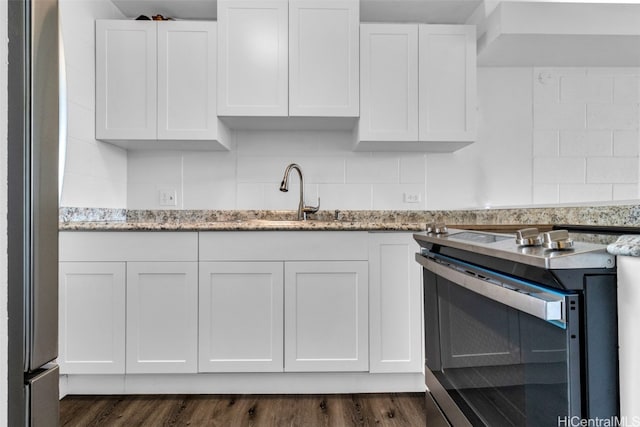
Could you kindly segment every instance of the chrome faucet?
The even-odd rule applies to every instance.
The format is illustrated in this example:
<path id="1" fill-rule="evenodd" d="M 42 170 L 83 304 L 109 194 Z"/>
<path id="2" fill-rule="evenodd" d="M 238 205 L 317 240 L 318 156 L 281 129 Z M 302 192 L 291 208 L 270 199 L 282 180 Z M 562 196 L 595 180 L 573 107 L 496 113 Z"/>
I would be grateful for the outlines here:
<path id="1" fill-rule="evenodd" d="M 318 206 L 315 207 L 311 206 L 305 206 L 304 201 L 304 180 L 302 171 L 300 166 L 294 163 L 289 164 L 285 170 L 282 182 L 281 181 L 280 191 L 284 192 L 288 192 L 289 177 L 292 169 L 294 169 L 297 171 L 300 178 L 300 196 L 298 208 L 297 213 L 297 220 L 306 220 L 309 213 L 315 213 L 319 210 L 320 204 L 320 198 L 318 198 Z"/>

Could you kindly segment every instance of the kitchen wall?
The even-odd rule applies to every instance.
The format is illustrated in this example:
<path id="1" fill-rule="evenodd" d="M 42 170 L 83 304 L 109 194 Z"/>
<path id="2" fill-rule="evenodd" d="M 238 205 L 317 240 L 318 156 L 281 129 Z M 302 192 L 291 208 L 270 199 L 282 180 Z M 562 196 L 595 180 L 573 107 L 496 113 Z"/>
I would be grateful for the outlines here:
<path id="1" fill-rule="evenodd" d="M 128 164 L 128 208 L 160 208 L 157 194 L 160 189 L 176 189 L 179 209 L 295 209 L 299 195 L 296 176 L 289 193 L 281 193 L 278 189 L 286 164 L 298 162 L 305 172 L 305 196 L 308 204 L 314 204 L 320 196 L 322 209 L 396 209 L 409 210 L 531 203 L 532 69 L 481 69 L 479 73 L 479 141 L 455 153 L 445 154 L 352 152 L 352 132 L 275 132 L 241 131 L 236 133 L 235 150 L 229 153 L 130 152 Z M 406 204 L 404 194 L 419 194 L 420 202 Z"/>
<path id="2" fill-rule="evenodd" d="M 546 203 L 637 199 L 639 195 L 638 181 L 639 117 L 638 103 L 640 102 L 639 69 L 576 68 L 552 69 L 534 69 L 533 84 L 534 89 L 533 182 L 533 203 Z"/>
<path id="3" fill-rule="evenodd" d="M 61 206 L 76 206 L 121 208 L 126 206 L 127 182 L 127 154 L 125 150 L 95 140 L 95 36 L 94 23 L 95 19 L 121 19 L 125 17 L 109 0 L 59 0 L 59 18 L 64 49 L 67 78 L 67 92 L 66 102 L 68 121 L 67 153 L 61 201 Z"/>
<path id="4" fill-rule="evenodd" d="M 196 209 L 293 209 L 297 206 L 298 186 L 295 176 L 288 194 L 277 191 L 286 165 L 297 161 L 305 172 L 306 202 L 313 205 L 320 196 L 322 209 L 394 209 L 407 210 L 475 208 L 638 199 L 639 95 L 639 69 L 555 68 L 480 68 L 478 72 L 478 137 L 476 142 L 454 153 L 354 153 L 351 132 L 329 131 L 236 131 L 231 152 L 126 151 L 94 140 L 94 86 L 93 19 L 98 18 L 119 18 L 119 13 L 109 1 L 61 0 L 61 11 L 69 77 L 69 146 L 62 206 Z M 176 206 L 160 206 L 159 190 L 176 192 Z M 405 203 L 406 195 L 419 195 L 419 203 Z"/>

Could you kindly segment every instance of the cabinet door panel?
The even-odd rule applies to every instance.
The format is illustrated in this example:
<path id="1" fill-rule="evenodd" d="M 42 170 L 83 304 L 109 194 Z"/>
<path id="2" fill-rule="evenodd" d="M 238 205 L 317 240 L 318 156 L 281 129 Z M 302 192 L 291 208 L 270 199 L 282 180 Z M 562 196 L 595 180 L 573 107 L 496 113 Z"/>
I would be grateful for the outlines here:
<path id="1" fill-rule="evenodd" d="M 216 110 L 216 22 L 195 22 L 177 21 L 164 23 L 158 26 L 158 139 L 215 139 L 217 135 L 216 128 L 217 121 Z"/>
<path id="2" fill-rule="evenodd" d="M 198 304 L 197 273 L 198 267 L 196 262 L 174 263 L 140 262 L 127 263 L 127 373 L 195 373 L 197 369 L 197 309 Z"/>
<path id="3" fill-rule="evenodd" d="M 157 87 L 156 64 L 156 24 L 140 21 L 123 21 L 97 20 L 96 28 L 96 139 L 156 139 L 156 95 Z"/>
<path id="4" fill-rule="evenodd" d="M 368 262 L 346 261 L 344 262 L 285 262 L 285 371 L 368 371 Z"/>
<path id="5" fill-rule="evenodd" d="M 362 24 L 361 29 L 361 99 L 360 140 L 405 141 L 418 141 L 418 26 L 407 24 Z"/>
<path id="6" fill-rule="evenodd" d="M 98 263 L 64 262 L 59 265 L 59 362 L 61 374 L 123 374 L 125 370 L 125 263 Z"/>
<path id="7" fill-rule="evenodd" d="M 290 57 L 289 72 L 290 116 L 358 116 L 359 99 L 359 43 L 359 2 L 354 0 L 290 0 L 289 5 L 289 52 Z"/>
<path id="8" fill-rule="evenodd" d="M 475 139 L 476 123 L 475 117 L 476 101 L 476 50 L 475 27 L 455 25 L 421 25 L 419 29 L 419 58 L 420 80 L 419 89 L 420 139 L 426 141 L 471 141 Z"/>
<path id="9" fill-rule="evenodd" d="M 283 264 L 279 262 L 204 262 L 200 264 L 199 357 L 199 372 L 282 372 L 283 365 Z"/>
<path id="10" fill-rule="evenodd" d="M 218 5 L 218 26 L 219 30 L 218 47 L 219 60 L 218 65 L 218 114 L 222 116 L 286 116 L 288 112 L 288 4 L 286 0 L 233 0 L 219 0 Z"/>
<path id="11" fill-rule="evenodd" d="M 370 372 L 422 372 L 423 366 L 422 347 L 422 316 L 420 266 L 414 260 L 414 254 L 419 250 L 410 233 L 371 233 L 370 238 L 370 259 L 369 263 L 370 277 Z"/>

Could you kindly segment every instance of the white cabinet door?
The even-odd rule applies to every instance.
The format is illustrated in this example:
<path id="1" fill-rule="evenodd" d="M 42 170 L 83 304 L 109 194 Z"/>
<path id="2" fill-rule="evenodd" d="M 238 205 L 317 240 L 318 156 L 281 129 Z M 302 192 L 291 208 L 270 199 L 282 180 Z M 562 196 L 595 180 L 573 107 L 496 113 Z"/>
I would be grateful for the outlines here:
<path id="1" fill-rule="evenodd" d="M 368 265 L 366 261 L 324 261 L 320 262 L 285 262 L 285 371 L 368 371 Z"/>
<path id="2" fill-rule="evenodd" d="M 217 139 L 216 90 L 216 22 L 179 21 L 161 22 L 158 27 L 158 139 L 178 140 L 200 139 Z"/>
<path id="3" fill-rule="evenodd" d="M 359 113 L 359 0 L 289 0 L 289 93 L 290 99 L 289 116 L 346 116 L 357 117 Z"/>
<path id="4" fill-rule="evenodd" d="M 454 25 L 419 25 L 419 68 L 420 72 L 419 103 L 420 141 L 474 141 L 476 133 L 476 35 L 474 26 Z"/>
<path id="5" fill-rule="evenodd" d="M 219 0 L 217 4 L 218 30 L 218 116 L 287 116 L 288 110 L 288 0 Z"/>
<path id="6" fill-rule="evenodd" d="M 418 141 L 418 26 L 405 24 L 362 24 L 360 28 L 361 34 L 360 40 L 361 44 L 360 57 L 361 112 L 359 124 L 359 139 L 365 141 Z"/>
<path id="7" fill-rule="evenodd" d="M 197 354 L 198 266 L 197 262 L 129 262 L 127 266 L 127 284 L 126 373 L 197 373 Z"/>
<path id="8" fill-rule="evenodd" d="M 200 262 L 199 299 L 199 372 L 283 372 L 283 262 Z"/>
<path id="9" fill-rule="evenodd" d="M 59 354 L 58 360 L 61 374 L 123 374 L 125 370 L 125 262 L 60 262 L 59 267 Z"/>
<path id="10" fill-rule="evenodd" d="M 96 138 L 105 140 L 130 139 L 156 139 L 156 93 L 157 89 L 156 74 L 156 24 L 146 21 L 96 20 Z"/>
<path id="11" fill-rule="evenodd" d="M 413 260 L 418 248 L 410 233 L 370 233 L 369 271 L 370 285 L 369 315 L 370 319 L 370 372 L 375 373 L 402 372 L 423 372 L 422 344 L 422 299 L 420 266 Z"/>

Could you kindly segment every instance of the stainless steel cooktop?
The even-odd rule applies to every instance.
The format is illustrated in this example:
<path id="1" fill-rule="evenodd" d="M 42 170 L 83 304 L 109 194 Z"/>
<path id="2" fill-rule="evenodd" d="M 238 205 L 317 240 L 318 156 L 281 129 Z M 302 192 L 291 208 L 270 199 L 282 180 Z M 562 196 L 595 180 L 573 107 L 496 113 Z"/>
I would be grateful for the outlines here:
<path id="1" fill-rule="evenodd" d="M 426 253 L 434 245 L 450 247 L 547 269 L 606 268 L 615 268 L 615 256 L 607 253 L 605 244 L 585 242 L 574 237 L 564 230 L 556 230 L 546 233 L 539 233 L 534 229 L 523 229 L 513 235 L 469 230 L 450 229 L 440 226 L 426 232 L 414 234 L 415 239 Z M 437 228 L 439 233 L 432 232 Z"/>

